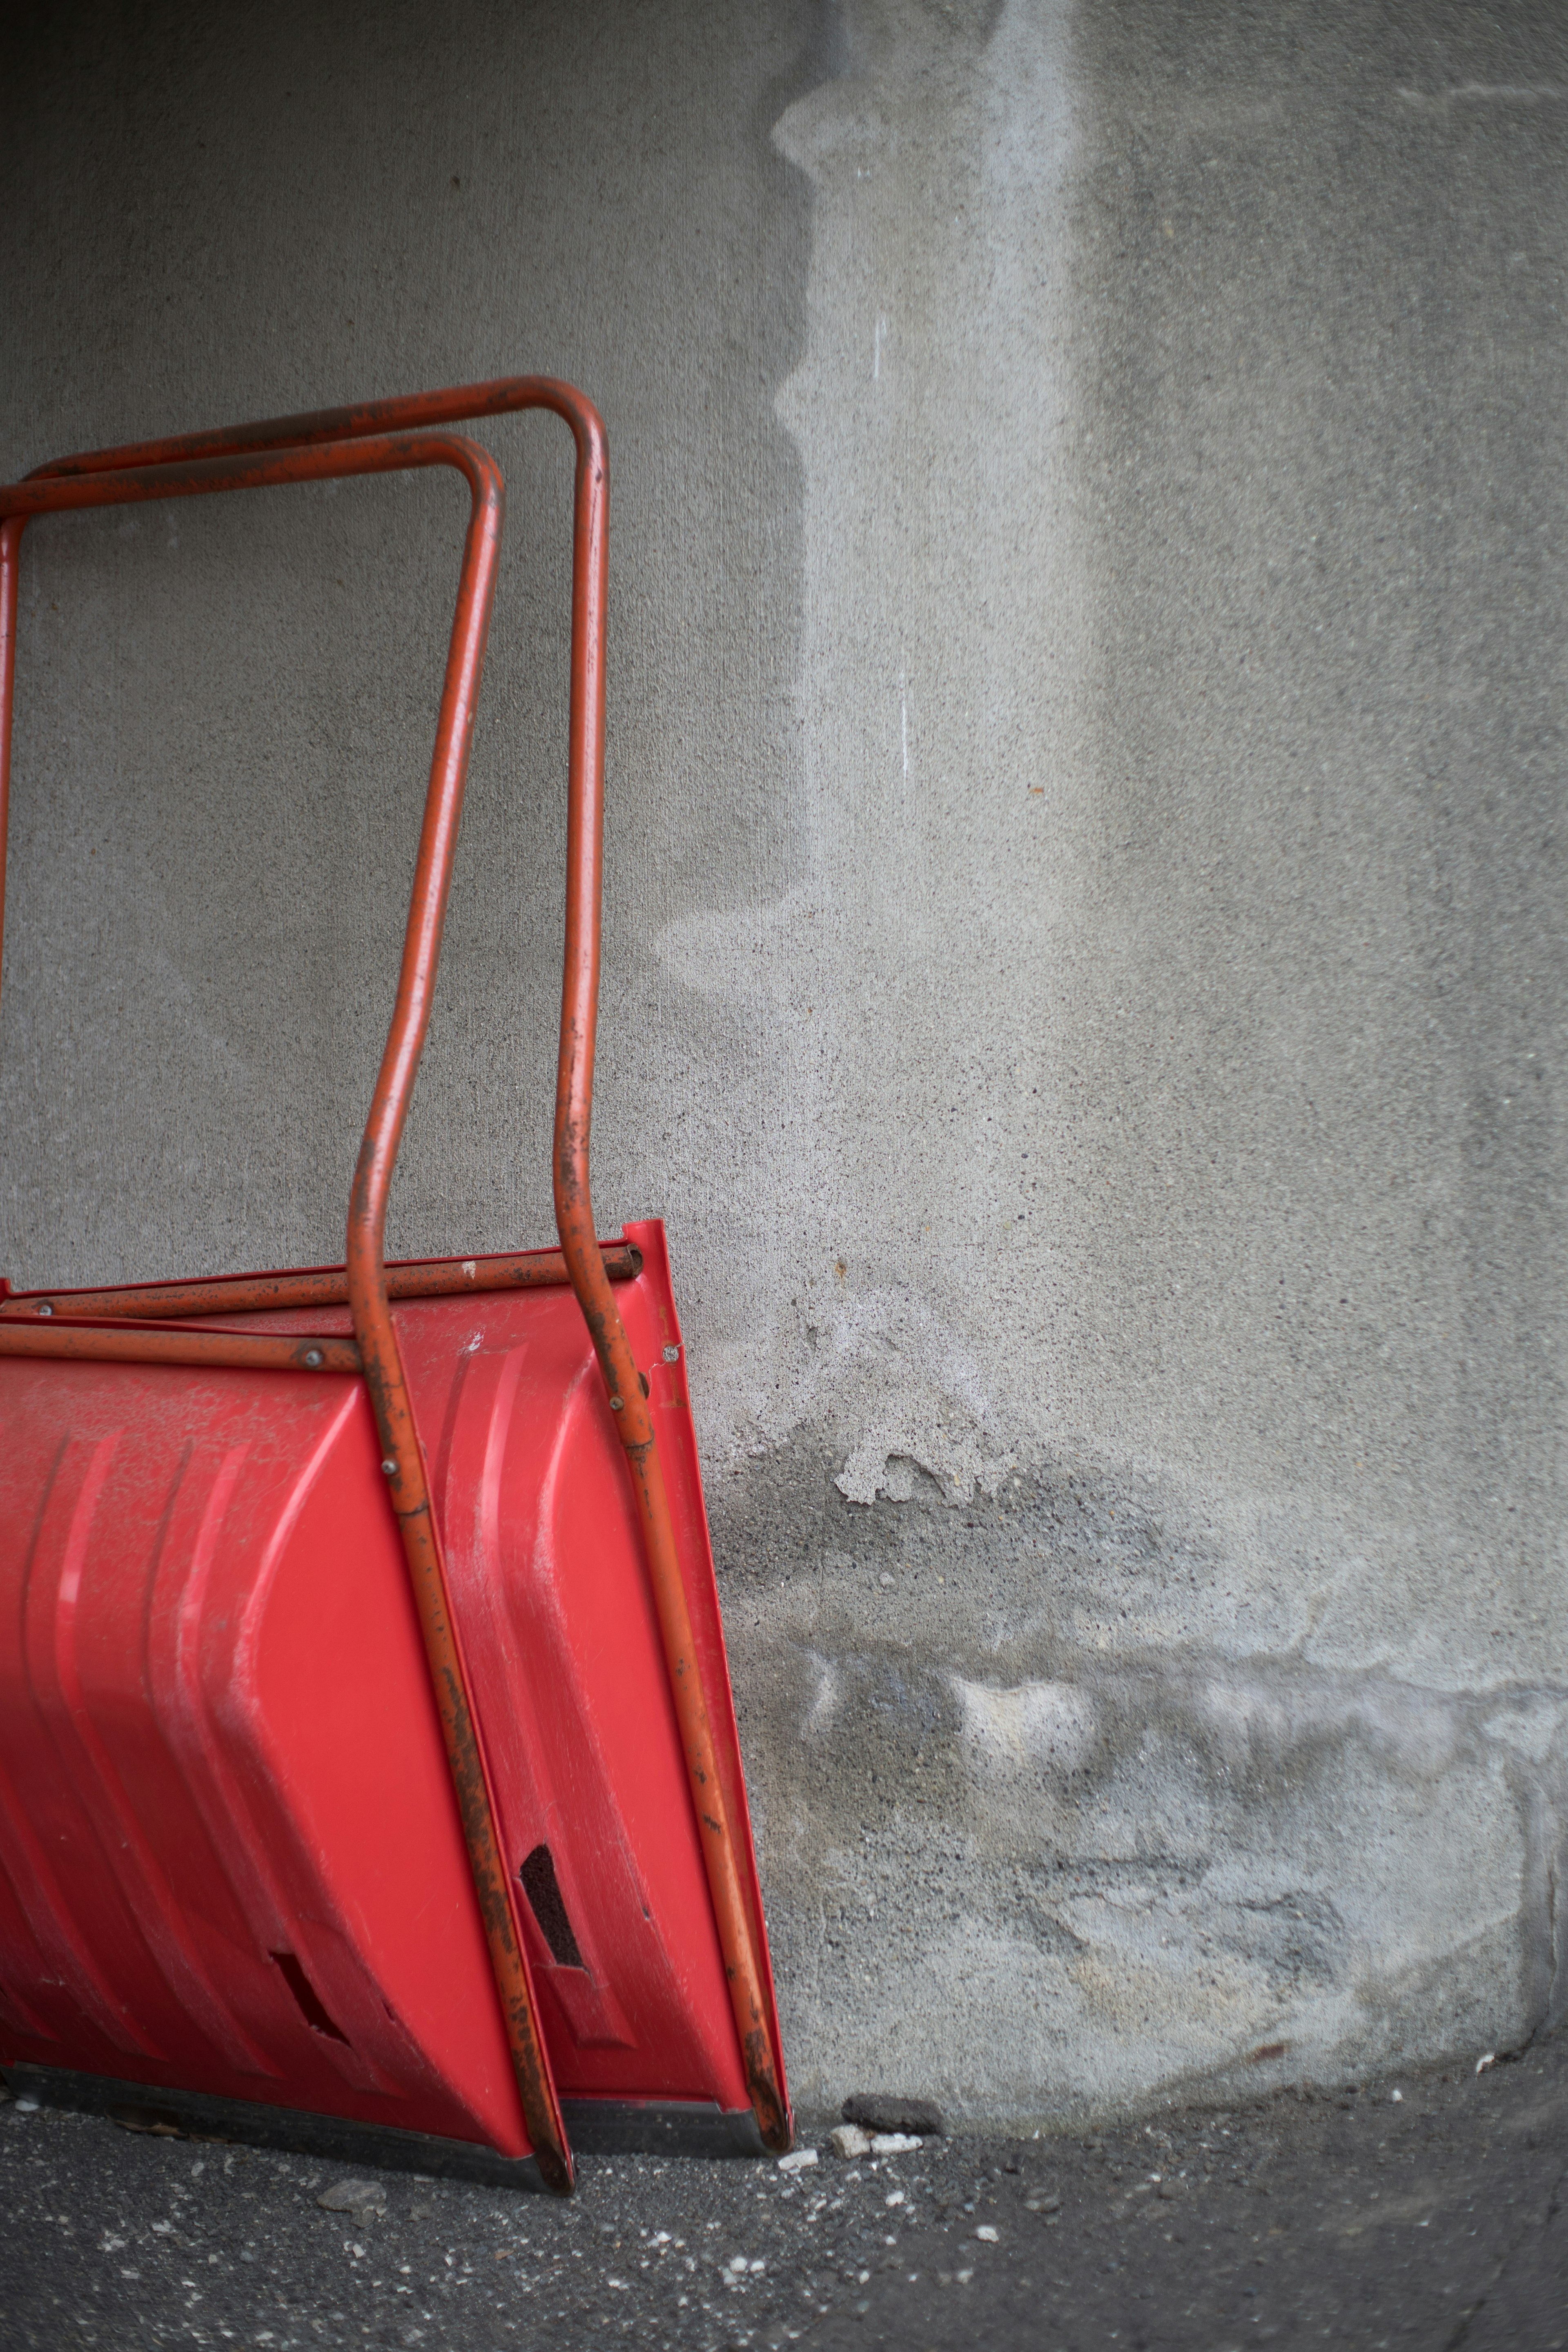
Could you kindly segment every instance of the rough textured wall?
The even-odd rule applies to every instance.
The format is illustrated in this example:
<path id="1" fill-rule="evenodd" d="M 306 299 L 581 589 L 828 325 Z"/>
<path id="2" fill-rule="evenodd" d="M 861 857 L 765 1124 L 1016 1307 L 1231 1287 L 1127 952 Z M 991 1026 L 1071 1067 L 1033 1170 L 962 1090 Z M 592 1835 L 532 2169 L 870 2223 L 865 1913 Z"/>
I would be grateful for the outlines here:
<path id="1" fill-rule="evenodd" d="M 605 407 L 615 452 L 610 917 L 597 1170 L 603 1220 L 657 1210 L 672 1226 L 795 2084 L 808 2108 L 868 2083 L 936 2091 L 961 2115 L 1013 2118 L 1520 2040 L 1567 2001 L 1568 1631 L 1563 1538 L 1562 737 L 1568 44 L 1552 6 L 1178 5 L 506 7 L 58 13 L 6 59 L 8 258 L 0 458 L 524 366 L 576 376 Z M 421 481 L 37 527 L 28 535 L 0 1080 L 5 1264 L 50 1280 L 332 1255 L 405 887 L 458 532 L 457 493 Z M 392 1235 L 407 1250 L 543 1238 L 563 738 L 565 437 L 537 420 L 486 432 L 510 468 L 512 530 L 442 995 Z"/>

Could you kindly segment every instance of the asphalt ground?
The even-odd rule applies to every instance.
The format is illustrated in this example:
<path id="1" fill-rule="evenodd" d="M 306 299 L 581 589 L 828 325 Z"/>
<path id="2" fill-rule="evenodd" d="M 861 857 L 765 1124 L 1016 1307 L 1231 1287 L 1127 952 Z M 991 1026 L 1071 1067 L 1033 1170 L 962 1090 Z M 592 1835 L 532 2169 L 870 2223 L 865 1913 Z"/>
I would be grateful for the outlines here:
<path id="1" fill-rule="evenodd" d="M 842 2160 L 816 2132 L 816 2163 L 789 2173 L 768 2162 L 585 2158 L 572 2202 L 348 2168 L 235 2146 L 130 2134 L 108 2120 L 11 2103 L 0 2109 L 0 2342 L 7 2352 L 207 2346 L 282 2352 L 324 2346 L 420 2347 L 420 2352 L 521 2352 L 530 2347 L 812 2347 L 930 2352 L 1016 2345 L 1037 2352 L 1244 2352 L 1248 2345 L 1440 2347 L 1455 2352 L 1568 2352 L 1568 2034 L 1516 2055 L 1219 2111 L 1189 2109 L 1096 2133 L 1015 2140 L 960 2134 L 899 2154 Z M 323 2210 L 320 2197 L 347 2190 L 349 2210 Z"/>

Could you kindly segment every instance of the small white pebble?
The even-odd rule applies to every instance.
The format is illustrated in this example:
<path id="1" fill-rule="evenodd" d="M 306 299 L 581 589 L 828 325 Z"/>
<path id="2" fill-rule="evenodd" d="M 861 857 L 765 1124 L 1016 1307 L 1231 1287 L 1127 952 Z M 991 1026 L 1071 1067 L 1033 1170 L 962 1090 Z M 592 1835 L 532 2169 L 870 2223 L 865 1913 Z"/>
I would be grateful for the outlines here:
<path id="1" fill-rule="evenodd" d="M 921 2137 L 900 2133 L 879 2133 L 872 2137 L 870 2145 L 872 2152 L 879 2157 L 918 2150 L 922 2145 Z"/>
<path id="2" fill-rule="evenodd" d="M 1496 2053 L 1487 2053 L 1477 2061 L 1475 2072 L 1478 2076 L 1489 2068 L 1496 2064 Z"/>
<path id="3" fill-rule="evenodd" d="M 737 2255 L 730 2259 L 728 2266 L 731 2273 L 738 2275 L 748 2269 L 748 2259 L 742 2255 Z"/>
<path id="4" fill-rule="evenodd" d="M 904 2204 L 906 2200 L 905 2192 L 900 2189 L 892 2190 L 885 2198 L 885 2206 L 891 2208 Z"/>
<path id="5" fill-rule="evenodd" d="M 1390 2093 L 1391 2103 L 1403 2103 L 1403 2092 L 1396 2088 Z"/>
<path id="6" fill-rule="evenodd" d="M 829 2144 L 837 2155 L 845 2159 L 851 2159 L 866 2156 L 871 2149 L 871 2137 L 858 2126 L 847 2124 L 835 2127 L 828 2135 Z"/>
<path id="7" fill-rule="evenodd" d="M 31 2098 L 20 2097 L 14 2102 L 17 2114 L 32 2114 L 39 2111 L 39 2102 Z"/>
<path id="8" fill-rule="evenodd" d="M 972 2281 L 974 2273 L 972 2268 L 960 2269 L 955 2274 L 957 2283 L 961 2284 L 967 2284 Z"/>
<path id="9" fill-rule="evenodd" d="M 777 2159 L 777 2168 L 781 2172 L 795 2173 L 816 2166 L 818 2161 L 818 2151 L 815 2148 L 797 2148 Z"/>
<path id="10" fill-rule="evenodd" d="M 764 2269 L 764 2259 L 752 2259 L 749 2266 L 751 2273 L 762 2273 Z"/>
<path id="11" fill-rule="evenodd" d="M 999 2242 L 999 2231 L 992 2225 L 980 2225 L 975 2229 L 974 2235 L 978 2241 L 994 2244 Z"/>

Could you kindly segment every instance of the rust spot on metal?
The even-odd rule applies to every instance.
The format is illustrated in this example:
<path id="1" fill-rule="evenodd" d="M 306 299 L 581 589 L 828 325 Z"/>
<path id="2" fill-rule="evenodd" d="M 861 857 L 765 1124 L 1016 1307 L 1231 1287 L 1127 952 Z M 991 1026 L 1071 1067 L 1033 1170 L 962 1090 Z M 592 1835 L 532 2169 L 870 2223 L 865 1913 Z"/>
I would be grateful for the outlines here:
<path id="1" fill-rule="evenodd" d="M 760 2024 L 742 2034 L 745 2070 L 763 2142 L 773 2153 L 786 2154 L 793 2142 L 793 2126 L 779 2093 L 767 2036 Z"/>

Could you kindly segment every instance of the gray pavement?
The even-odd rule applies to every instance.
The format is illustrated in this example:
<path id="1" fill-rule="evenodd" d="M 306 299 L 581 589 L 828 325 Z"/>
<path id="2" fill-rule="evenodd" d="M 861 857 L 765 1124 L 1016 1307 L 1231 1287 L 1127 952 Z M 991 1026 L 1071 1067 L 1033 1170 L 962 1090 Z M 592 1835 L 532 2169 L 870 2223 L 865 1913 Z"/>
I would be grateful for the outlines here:
<path id="1" fill-rule="evenodd" d="M 1088 2136 L 934 2138 L 900 2154 L 841 2160 L 820 2130 L 801 2135 L 816 2164 L 585 2158 L 573 2202 L 344 2168 L 218 2143 L 133 2136 L 105 2120 L 11 2103 L 0 2107 L 0 2344 L 5 2352 L 208 2346 L 273 2351 L 369 2345 L 459 2352 L 616 2343 L 708 2348 L 1026 2347 L 1044 2352 L 1243 2352 L 1248 2345 L 1433 2347 L 1433 2352 L 1564 2352 L 1568 2339 L 1568 2036 L 1559 2034 L 1516 2055 L 1223 2110 L 1175 2110 Z"/>

